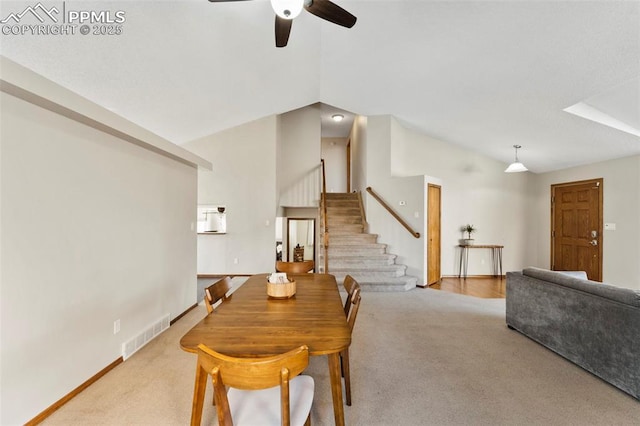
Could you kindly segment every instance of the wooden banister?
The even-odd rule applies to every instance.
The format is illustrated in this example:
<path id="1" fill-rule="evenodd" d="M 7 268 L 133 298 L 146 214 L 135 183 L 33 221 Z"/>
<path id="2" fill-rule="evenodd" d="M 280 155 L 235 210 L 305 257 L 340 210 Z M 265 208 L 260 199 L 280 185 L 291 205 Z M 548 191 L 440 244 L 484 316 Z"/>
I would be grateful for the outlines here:
<path id="1" fill-rule="evenodd" d="M 326 181 L 325 164 L 324 159 L 321 159 L 322 179 L 321 211 L 324 234 L 323 233 L 324 261 L 324 273 L 329 273 L 328 264 L 328 255 L 329 237 L 328 226 L 327 213 L 326 190 Z"/>
<path id="2" fill-rule="evenodd" d="M 373 191 L 371 187 L 367 187 L 366 190 L 370 194 L 402 225 L 416 238 L 420 238 L 420 233 L 413 230 L 392 208 Z"/>

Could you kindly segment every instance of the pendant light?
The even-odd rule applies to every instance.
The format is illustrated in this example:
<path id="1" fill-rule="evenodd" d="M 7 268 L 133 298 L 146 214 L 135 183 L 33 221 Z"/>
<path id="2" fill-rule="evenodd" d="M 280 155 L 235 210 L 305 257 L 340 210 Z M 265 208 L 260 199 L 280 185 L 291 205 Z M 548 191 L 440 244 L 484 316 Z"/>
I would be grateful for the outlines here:
<path id="1" fill-rule="evenodd" d="M 528 170 L 518 159 L 517 150 L 522 147 L 519 145 L 512 145 L 515 149 L 515 161 L 508 166 L 506 170 L 503 172 L 508 173 L 523 172 Z"/>

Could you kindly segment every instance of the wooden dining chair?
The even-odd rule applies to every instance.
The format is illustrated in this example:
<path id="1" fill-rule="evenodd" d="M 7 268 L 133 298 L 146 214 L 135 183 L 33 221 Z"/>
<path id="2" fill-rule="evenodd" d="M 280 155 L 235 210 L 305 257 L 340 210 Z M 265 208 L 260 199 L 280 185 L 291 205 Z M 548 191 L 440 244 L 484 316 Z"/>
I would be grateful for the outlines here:
<path id="1" fill-rule="evenodd" d="M 346 275 L 343 282 L 343 286 L 347 293 L 347 297 L 344 304 L 344 312 L 346 317 L 348 318 L 350 309 L 352 304 L 353 293 L 359 286 L 355 279 L 351 275 Z"/>
<path id="2" fill-rule="evenodd" d="M 234 425 L 238 426 L 255 424 L 292 426 L 310 425 L 310 414 L 314 393 L 314 381 L 312 377 L 301 374 L 309 364 L 309 348 L 305 345 L 280 355 L 255 358 L 239 358 L 223 355 L 200 343 L 198 347 L 198 358 L 191 425 L 200 425 L 207 376 L 211 374 L 214 384 L 214 393 L 219 426 Z"/>
<path id="3" fill-rule="evenodd" d="M 290 273 L 294 274 L 301 273 L 306 273 L 313 270 L 314 266 L 314 260 L 306 260 L 308 261 L 296 262 L 292 262 L 276 261 L 276 271 Z"/>
<path id="4" fill-rule="evenodd" d="M 228 299 L 227 294 L 231 288 L 232 285 L 231 278 L 228 276 L 205 288 L 205 294 L 204 299 L 207 310 L 210 315 L 214 310 L 213 305 L 220 301 L 224 301 Z"/>
<path id="5" fill-rule="evenodd" d="M 361 299 L 361 289 L 357 281 L 350 276 L 345 278 L 345 282 L 349 284 L 347 303 L 344 308 L 350 330 L 353 331 L 359 308 Z M 345 394 L 347 406 L 351 406 L 351 392 L 350 377 L 349 354 L 349 346 L 340 353 L 342 376 L 344 377 L 345 385 Z"/>
<path id="6" fill-rule="evenodd" d="M 214 305 L 220 301 L 224 302 L 231 296 L 226 296 L 232 285 L 231 278 L 228 276 L 205 288 L 204 293 L 204 299 L 205 305 L 209 314 L 214 313 Z M 212 402 L 215 406 L 215 396 Z"/>

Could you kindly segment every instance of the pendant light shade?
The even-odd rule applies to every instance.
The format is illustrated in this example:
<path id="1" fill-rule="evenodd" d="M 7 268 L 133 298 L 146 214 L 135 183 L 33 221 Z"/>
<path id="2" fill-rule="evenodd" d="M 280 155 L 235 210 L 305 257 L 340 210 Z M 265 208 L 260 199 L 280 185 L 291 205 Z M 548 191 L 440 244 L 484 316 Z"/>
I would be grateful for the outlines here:
<path id="1" fill-rule="evenodd" d="M 519 145 L 512 145 L 515 149 L 515 161 L 508 166 L 506 170 L 503 172 L 508 173 L 523 172 L 528 170 L 518 159 L 517 150 L 522 147 Z"/>

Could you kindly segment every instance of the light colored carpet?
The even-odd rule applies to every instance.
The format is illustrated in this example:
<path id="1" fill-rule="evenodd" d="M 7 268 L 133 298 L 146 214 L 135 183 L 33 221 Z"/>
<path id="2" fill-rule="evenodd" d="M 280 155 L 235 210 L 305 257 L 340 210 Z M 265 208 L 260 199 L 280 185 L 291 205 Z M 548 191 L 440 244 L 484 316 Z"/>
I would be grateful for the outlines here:
<path id="1" fill-rule="evenodd" d="M 353 405 L 345 408 L 346 425 L 640 425 L 640 403 L 636 400 L 518 333 L 505 327 L 505 299 L 482 299 L 427 289 L 417 289 L 406 293 L 364 293 L 359 316 L 356 324 L 351 351 Z M 182 335 L 206 314 L 205 306 L 198 306 L 156 339 L 45 420 L 44 425 L 184 425 L 189 424 L 195 367 L 195 355 L 183 352 L 178 343 Z M 316 392 L 312 414 L 312 425 L 334 424 L 326 357 L 312 357 L 307 373 L 316 379 Z M 215 424 L 215 407 L 206 404 L 202 424 Z M 207 401 L 211 400 L 211 384 L 207 388 Z"/>

